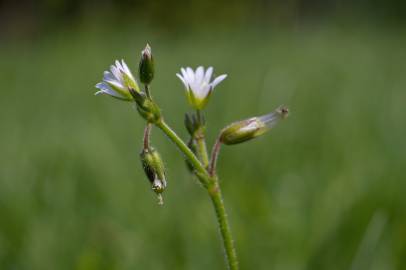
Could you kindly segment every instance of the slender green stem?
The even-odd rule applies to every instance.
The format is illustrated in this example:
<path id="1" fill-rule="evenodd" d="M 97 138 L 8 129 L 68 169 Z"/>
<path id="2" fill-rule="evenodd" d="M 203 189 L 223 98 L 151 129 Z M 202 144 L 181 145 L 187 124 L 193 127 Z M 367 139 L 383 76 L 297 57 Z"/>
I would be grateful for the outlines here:
<path id="1" fill-rule="evenodd" d="M 199 156 L 202 163 L 205 168 L 208 168 L 209 164 L 209 159 L 207 151 L 205 136 L 204 131 L 204 125 L 202 117 L 201 112 L 200 110 L 196 110 L 197 119 L 201 125 L 201 126 L 194 136 L 198 149 Z"/>
<path id="2" fill-rule="evenodd" d="M 145 91 L 146 95 L 149 99 L 153 99 L 152 98 L 150 91 L 149 85 L 145 85 Z"/>
<path id="3" fill-rule="evenodd" d="M 218 223 L 222 238 L 226 256 L 229 270 L 238 270 L 238 261 L 236 253 L 234 246 L 234 243 L 225 208 L 222 193 L 216 177 L 215 182 L 211 184 L 208 190 L 215 210 Z"/>
<path id="4" fill-rule="evenodd" d="M 219 152 L 221 143 L 219 139 L 217 139 L 214 147 L 212 153 L 212 159 L 210 168 L 208 168 L 210 183 L 207 189 L 212 201 L 215 210 L 218 223 L 222 239 L 226 257 L 225 255 L 229 270 L 238 270 L 238 262 L 234 246 L 231 230 L 229 226 L 226 212 L 221 191 L 217 176 L 215 173 L 216 162 Z M 200 157 L 207 157 L 207 162 L 206 164 L 203 158 L 203 163 L 207 169 L 209 163 L 208 156 L 205 139 L 202 132 L 202 137 L 195 138 L 198 143 L 198 147 L 197 151 Z M 201 117 L 199 113 L 197 117 Z"/>
<path id="5" fill-rule="evenodd" d="M 199 180 L 208 191 L 215 209 L 217 219 L 225 251 L 227 264 L 230 270 L 238 270 L 238 262 L 233 239 L 226 212 L 220 187 L 218 181 L 217 175 L 209 175 L 208 172 L 196 156 L 176 133 L 162 120 L 162 119 L 155 124 L 167 135 L 169 139 L 175 143 L 180 150 L 189 160 L 196 170 L 196 174 Z M 204 150 L 206 155 L 208 154 L 205 148 Z M 200 149 L 198 151 L 203 150 L 204 149 Z"/>
<path id="6" fill-rule="evenodd" d="M 151 123 L 147 123 L 145 128 L 144 130 L 143 143 L 144 149 L 149 149 L 150 147 L 150 140 L 152 125 Z"/>
<path id="7" fill-rule="evenodd" d="M 205 140 L 204 135 L 202 132 L 201 134 L 197 134 L 197 135 L 195 138 L 198 149 L 199 156 L 202 162 L 204 167 L 207 168 L 209 164 L 209 158 L 207 153 L 207 149 Z"/>
<path id="8" fill-rule="evenodd" d="M 211 155 L 210 165 L 209 170 L 209 175 L 214 176 L 216 173 L 217 160 L 220 152 L 221 144 L 220 138 L 221 137 L 217 138 L 212 150 Z"/>
<path id="9" fill-rule="evenodd" d="M 199 179 L 205 187 L 207 185 L 209 181 L 209 177 L 208 174 L 206 170 L 199 160 L 195 155 L 183 141 L 166 123 L 162 118 L 161 120 L 154 124 L 158 127 L 167 135 L 170 140 L 176 144 L 179 149 L 189 160 L 197 172 L 199 176 Z"/>

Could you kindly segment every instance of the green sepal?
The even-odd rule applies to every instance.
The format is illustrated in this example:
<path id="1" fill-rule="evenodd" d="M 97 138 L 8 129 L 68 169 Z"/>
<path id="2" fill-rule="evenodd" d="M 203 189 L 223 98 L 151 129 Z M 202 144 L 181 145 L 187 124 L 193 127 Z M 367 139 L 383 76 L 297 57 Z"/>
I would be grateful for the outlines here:
<path id="1" fill-rule="evenodd" d="M 137 109 L 141 116 L 146 120 L 151 123 L 155 123 L 159 121 L 161 118 L 161 113 L 160 109 L 156 103 L 151 99 L 147 97 L 145 93 L 141 92 L 137 92 L 133 89 L 130 88 L 129 91 L 133 97 L 137 105 Z"/>

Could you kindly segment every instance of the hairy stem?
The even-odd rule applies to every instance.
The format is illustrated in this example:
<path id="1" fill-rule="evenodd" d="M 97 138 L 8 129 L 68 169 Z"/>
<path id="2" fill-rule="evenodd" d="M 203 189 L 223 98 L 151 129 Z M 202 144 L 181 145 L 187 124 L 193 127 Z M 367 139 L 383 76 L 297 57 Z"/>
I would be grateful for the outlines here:
<path id="1" fill-rule="evenodd" d="M 221 144 L 220 138 L 218 138 L 213 146 L 213 148 L 211 154 L 210 164 L 209 169 L 209 175 L 213 176 L 216 174 L 216 170 L 217 160 L 220 152 Z"/>
<path id="2" fill-rule="evenodd" d="M 208 190 L 215 210 L 218 223 L 223 242 L 223 245 L 225 250 L 226 260 L 228 264 L 228 268 L 231 270 L 238 270 L 238 261 L 236 253 L 234 246 L 234 243 L 225 208 L 222 193 L 216 177 L 215 180 L 211 185 Z"/>
<path id="3" fill-rule="evenodd" d="M 150 99 L 152 99 L 151 93 L 150 92 L 149 85 L 145 85 L 145 90 L 146 96 Z"/>
<path id="4" fill-rule="evenodd" d="M 179 149 L 189 160 L 197 172 L 199 177 L 198 177 L 201 183 L 206 187 L 209 182 L 209 178 L 208 174 L 206 170 L 199 160 L 186 144 L 183 141 L 166 123 L 162 118 L 161 120 L 156 123 L 155 123 L 157 127 L 159 127 L 167 136 Z"/>
<path id="5" fill-rule="evenodd" d="M 177 134 L 162 120 L 159 120 L 156 124 L 168 137 L 171 141 L 175 143 L 180 150 L 182 152 L 195 168 L 197 177 L 206 189 L 207 189 L 215 210 L 219 228 L 223 242 L 228 268 L 231 270 L 238 270 L 238 262 L 233 239 L 232 234 L 230 229 L 222 195 L 217 176 L 215 175 L 209 175 L 208 171 L 205 168 L 196 156 Z M 215 143 L 220 145 L 219 140 Z M 198 149 L 198 151 L 203 151 L 203 149 Z M 205 153 L 207 155 L 206 149 L 204 149 Z"/>
<path id="6" fill-rule="evenodd" d="M 152 124 L 151 123 L 147 123 L 145 128 L 144 131 L 143 143 L 144 149 L 149 149 L 150 147 L 150 137 L 152 126 Z"/>
<path id="7" fill-rule="evenodd" d="M 230 229 L 221 191 L 217 175 L 215 175 L 215 171 L 209 171 L 210 179 L 210 183 L 207 189 L 212 201 L 215 210 L 219 228 L 223 242 L 223 246 L 225 251 L 225 258 L 227 263 L 230 270 L 238 270 L 238 262 L 234 245 L 232 234 Z M 205 147 L 200 147 L 198 142 L 198 147 L 197 151 L 201 157 L 205 156 L 207 160 L 206 167 L 208 166 L 208 155 L 206 147 L 206 142 L 203 136 L 199 139 Z M 214 162 L 213 168 L 215 168 L 215 160 L 217 159 L 220 148 L 220 142 L 217 138 L 213 153 L 215 153 L 213 158 Z M 196 139 L 196 141 L 200 141 Z"/>
<path id="8" fill-rule="evenodd" d="M 207 151 L 206 142 L 204 132 L 204 122 L 194 136 L 198 149 L 199 156 L 201 161 L 202 162 L 204 167 L 207 168 L 209 164 L 209 159 Z M 201 113 L 201 111 L 197 109 L 196 113 L 199 123 L 202 123 L 203 121 Z"/>
<path id="9" fill-rule="evenodd" d="M 202 133 L 196 135 L 195 138 L 198 150 L 199 156 L 204 167 L 207 168 L 209 164 L 209 159 L 208 157 L 206 144 L 204 134 Z"/>

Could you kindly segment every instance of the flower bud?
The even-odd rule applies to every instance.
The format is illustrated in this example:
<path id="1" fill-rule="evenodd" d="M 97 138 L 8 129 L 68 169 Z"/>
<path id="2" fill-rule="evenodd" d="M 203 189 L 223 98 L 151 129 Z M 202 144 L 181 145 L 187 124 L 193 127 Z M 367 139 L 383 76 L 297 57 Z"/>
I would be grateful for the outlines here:
<path id="1" fill-rule="evenodd" d="M 141 116 L 146 120 L 151 123 L 155 123 L 161 119 L 161 114 L 160 109 L 156 103 L 151 99 L 146 96 L 144 92 L 138 92 L 130 88 L 130 92 L 134 99 L 137 105 L 137 109 Z"/>
<path id="2" fill-rule="evenodd" d="M 266 115 L 251 118 L 233 123 L 223 129 L 220 135 L 220 140 L 223 144 L 230 145 L 241 143 L 257 137 L 263 134 L 278 123 L 280 120 L 285 118 L 288 114 L 288 109 L 284 107 L 280 107 L 273 112 Z"/>
<path id="3" fill-rule="evenodd" d="M 141 58 L 139 66 L 139 72 L 140 80 L 142 83 L 147 85 L 150 84 L 154 76 L 154 62 L 151 50 L 151 48 L 148 43 L 145 48 L 141 53 Z"/>
<path id="4" fill-rule="evenodd" d="M 198 115 L 191 113 L 186 113 L 184 123 L 186 128 L 191 136 L 193 137 L 199 129 L 204 129 L 205 123 L 205 119 L 203 115 L 196 116 Z"/>
<path id="5" fill-rule="evenodd" d="M 145 173 L 151 184 L 152 190 L 157 194 L 162 193 L 166 187 L 166 180 L 164 164 L 160 155 L 155 149 L 151 147 L 143 150 L 140 155 L 141 160 Z"/>

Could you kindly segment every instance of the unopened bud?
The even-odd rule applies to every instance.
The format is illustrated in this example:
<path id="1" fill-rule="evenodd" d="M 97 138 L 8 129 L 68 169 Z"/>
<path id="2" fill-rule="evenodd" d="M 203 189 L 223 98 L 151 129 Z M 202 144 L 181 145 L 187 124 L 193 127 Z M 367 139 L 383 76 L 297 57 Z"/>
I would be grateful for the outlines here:
<path id="1" fill-rule="evenodd" d="M 139 73 L 140 81 L 144 84 L 150 84 L 154 76 L 154 60 L 152 54 L 151 48 L 148 43 L 145 48 L 141 53 L 141 58 L 139 66 Z"/>
<path id="2" fill-rule="evenodd" d="M 165 170 L 164 165 L 162 159 L 160 155 L 154 148 L 150 147 L 150 148 L 145 149 L 141 152 L 140 156 L 143 168 L 149 181 L 150 181 L 152 190 L 158 195 L 161 201 L 161 194 L 165 189 L 167 184 L 166 181 Z"/>
<path id="3" fill-rule="evenodd" d="M 199 129 L 204 129 L 205 123 L 205 119 L 203 115 L 196 116 L 198 115 L 191 113 L 186 113 L 184 123 L 186 128 L 191 136 L 193 137 Z"/>
<path id="4" fill-rule="evenodd" d="M 277 124 L 280 120 L 285 118 L 288 114 L 288 109 L 284 107 L 280 107 L 273 112 L 266 115 L 251 118 L 233 123 L 223 129 L 220 135 L 220 141 L 224 144 L 229 145 L 241 143 L 250 140 L 259 136 L 263 134 Z"/>

